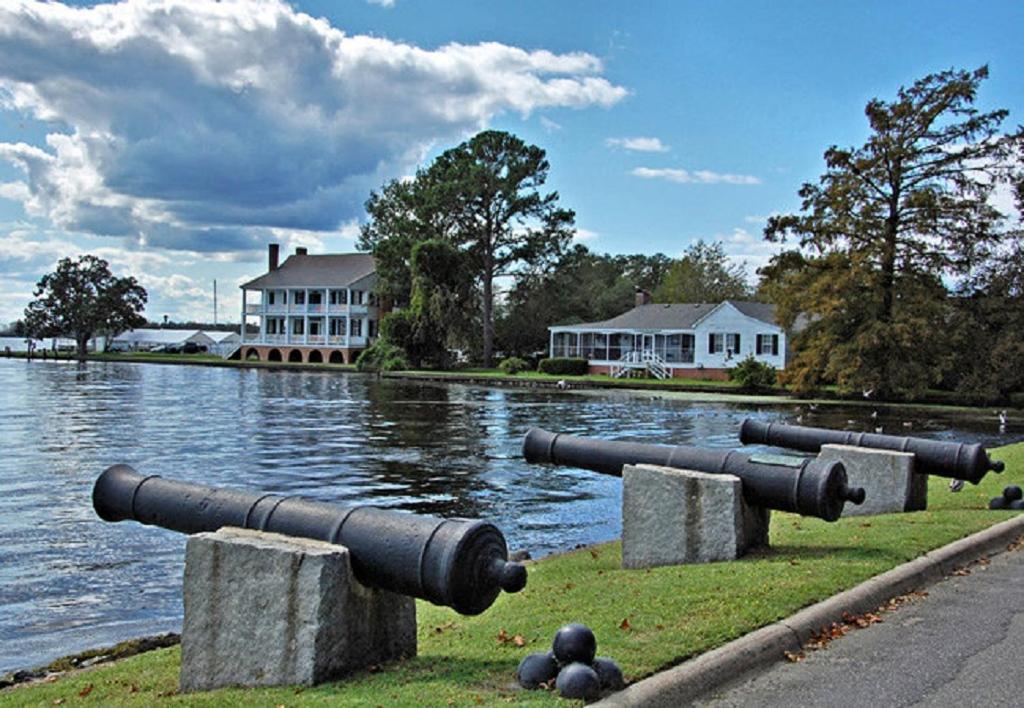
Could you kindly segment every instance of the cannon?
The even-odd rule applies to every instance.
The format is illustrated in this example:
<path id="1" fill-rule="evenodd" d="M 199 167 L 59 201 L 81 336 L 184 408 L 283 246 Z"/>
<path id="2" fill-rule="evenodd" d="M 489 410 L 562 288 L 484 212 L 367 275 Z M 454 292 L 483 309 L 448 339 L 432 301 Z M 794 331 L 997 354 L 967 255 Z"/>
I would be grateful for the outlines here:
<path id="1" fill-rule="evenodd" d="M 839 518 L 847 501 L 857 504 L 864 502 L 864 489 L 848 487 L 844 466 L 839 462 L 790 457 L 746 455 L 733 451 L 715 450 L 684 446 L 673 446 L 600 440 L 555 433 L 532 427 L 523 440 L 523 455 L 530 463 L 552 463 L 576 467 L 621 477 L 623 465 L 641 463 L 713 473 L 733 475 L 741 479 L 745 499 L 752 505 L 835 521 Z"/>
<path id="2" fill-rule="evenodd" d="M 152 476 L 143 476 L 127 465 L 114 465 L 103 472 L 93 487 L 93 505 L 99 517 L 107 521 L 131 520 L 189 534 L 217 530 L 226 526 L 245 528 L 336 543 L 349 548 L 354 574 L 363 584 L 445 605 L 465 615 L 480 614 L 493 603 L 501 591 L 516 592 L 526 586 L 526 569 L 520 564 L 508 562 L 505 538 L 494 525 L 478 520 L 446 519 L 363 506 L 343 506 L 303 499 L 196 485 Z"/>
<path id="3" fill-rule="evenodd" d="M 810 452 L 819 452 L 824 444 L 836 444 L 913 453 L 915 457 L 915 472 L 964 480 L 978 484 L 990 469 L 1001 473 L 1005 467 L 1002 461 L 992 461 L 982 444 L 969 444 L 869 433 L 862 433 L 762 422 L 745 418 L 740 429 L 740 440 L 745 444 L 756 443 Z"/>

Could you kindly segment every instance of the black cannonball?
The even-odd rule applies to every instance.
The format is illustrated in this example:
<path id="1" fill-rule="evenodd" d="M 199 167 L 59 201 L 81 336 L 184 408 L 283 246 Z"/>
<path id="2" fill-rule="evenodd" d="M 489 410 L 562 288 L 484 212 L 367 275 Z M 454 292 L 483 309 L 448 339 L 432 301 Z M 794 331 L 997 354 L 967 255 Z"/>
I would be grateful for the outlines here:
<path id="1" fill-rule="evenodd" d="M 990 500 L 988 507 L 991 510 L 996 510 L 1007 509 L 1009 502 L 1003 497 L 995 497 Z"/>
<path id="2" fill-rule="evenodd" d="M 600 681 L 596 672 L 591 667 L 579 662 L 574 662 L 565 667 L 559 672 L 556 682 L 556 687 L 561 697 L 569 699 L 575 699 L 592 700 L 598 698 L 600 694 Z"/>
<path id="3" fill-rule="evenodd" d="M 558 666 L 552 652 L 545 653 L 533 653 L 525 657 L 521 662 L 517 670 L 517 679 L 521 686 L 528 689 L 535 689 L 540 688 L 541 684 L 548 682 L 555 678 L 558 673 Z"/>
<path id="4" fill-rule="evenodd" d="M 617 664 L 610 658 L 606 657 L 598 657 L 593 660 L 592 667 L 598 676 L 602 690 L 610 690 L 615 691 L 622 690 L 625 686 L 624 678 L 621 670 Z"/>
<path id="5" fill-rule="evenodd" d="M 593 661 L 597 646 L 596 637 L 590 629 L 583 624 L 573 623 L 562 627 L 556 632 L 552 647 L 556 660 L 563 666 L 577 661 L 588 665 Z"/>
<path id="6" fill-rule="evenodd" d="M 1014 510 L 1024 510 L 1024 499 L 1020 499 L 1012 501 L 1008 504 L 1006 508 Z"/>
<path id="7" fill-rule="evenodd" d="M 1004 488 L 1003 493 L 1003 498 L 1010 502 L 1020 500 L 1024 497 L 1024 491 L 1022 491 L 1021 487 L 1016 485 L 1011 485 Z"/>

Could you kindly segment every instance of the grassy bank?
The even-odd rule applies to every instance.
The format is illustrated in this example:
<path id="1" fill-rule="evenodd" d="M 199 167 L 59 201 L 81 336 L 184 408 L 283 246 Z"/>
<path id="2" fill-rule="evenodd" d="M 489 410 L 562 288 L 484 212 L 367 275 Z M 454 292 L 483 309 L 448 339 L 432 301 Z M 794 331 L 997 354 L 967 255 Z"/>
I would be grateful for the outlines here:
<path id="1" fill-rule="evenodd" d="M 989 512 L 984 506 L 1007 484 L 1024 482 L 1024 447 L 1023 443 L 996 450 L 995 456 L 1007 462 L 1007 472 L 952 495 L 945 479 L 931 478 L 928 512 L 843 519 L 833 524 L 782 513 L 772 515 L 771 549 L 734 562 L 633 571 L 621 571 L 619 543 L 610 543 L 530 563 L 528 589 L 502 598 L 485 615 L 469 618 L 421 602 L 419 606 L 419 655 L 414 659 L 389 665 L 380 671 L 359 673 L 342 682 L 312 688 L 236 689 L 181 696 L 176 693 L 180 649 L 163 649 L 65 676 L 56 680 L 8 690 L 0 694 L 4 705 L 48 705 L 85 702 L 131 705 L 175 704 L 200 705 L 420 705 L 537 704 L 558 702 L 554 694 L 516 690 L 513 678 L 518 661 L 529 652 L 546 650 L 556 628 L 567 621 L 584 621 L 596 631 L 600 654 L 613 656 L 621 663 L 629 680 L 636 680 L 720 645 L 924 553 L 1005 519 L 1014 512 Z"/>

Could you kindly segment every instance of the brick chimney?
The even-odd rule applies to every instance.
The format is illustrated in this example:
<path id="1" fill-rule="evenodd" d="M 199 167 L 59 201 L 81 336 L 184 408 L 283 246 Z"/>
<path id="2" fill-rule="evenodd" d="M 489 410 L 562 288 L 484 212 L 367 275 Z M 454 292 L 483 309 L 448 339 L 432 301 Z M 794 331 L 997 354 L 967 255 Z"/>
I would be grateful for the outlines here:
<path id="1" fill-rule="evenodd" d="M 304 247 L 297 247 L 295 253 L 295 255 L 300 256 L 304 256 L 308 254 L 308 249 Z"/>
<path id="2" fill-rule="evenodd" d="M 273 243 L 268 245 L 268 270 L 273 271 L 277 269 L 279 264 L 279 244 Z"/>
<path id="3" fill-rule="evenodd" d="M 651 304 L 652 301 L 651 294 L 647 291 L 639 287 L 635 287 L 635 305 L 639 306 Z"/>

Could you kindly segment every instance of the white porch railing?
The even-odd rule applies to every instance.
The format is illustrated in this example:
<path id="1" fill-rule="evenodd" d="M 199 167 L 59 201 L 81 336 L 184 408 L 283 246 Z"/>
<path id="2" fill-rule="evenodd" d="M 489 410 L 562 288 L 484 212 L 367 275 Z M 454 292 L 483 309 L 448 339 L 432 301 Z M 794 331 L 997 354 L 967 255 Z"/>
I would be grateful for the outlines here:
<path id="1" fill-rule="evenodd" d="M 634 371 L 645 370 L 658 379 L 664 379 L 669 377 L 669 372 L 663 359 L 651 350 L 632 350 L 623 355 L 616 364 L 612 365 L 610 372 L 612 377 L 617 378 L 630 374 Z"/>

